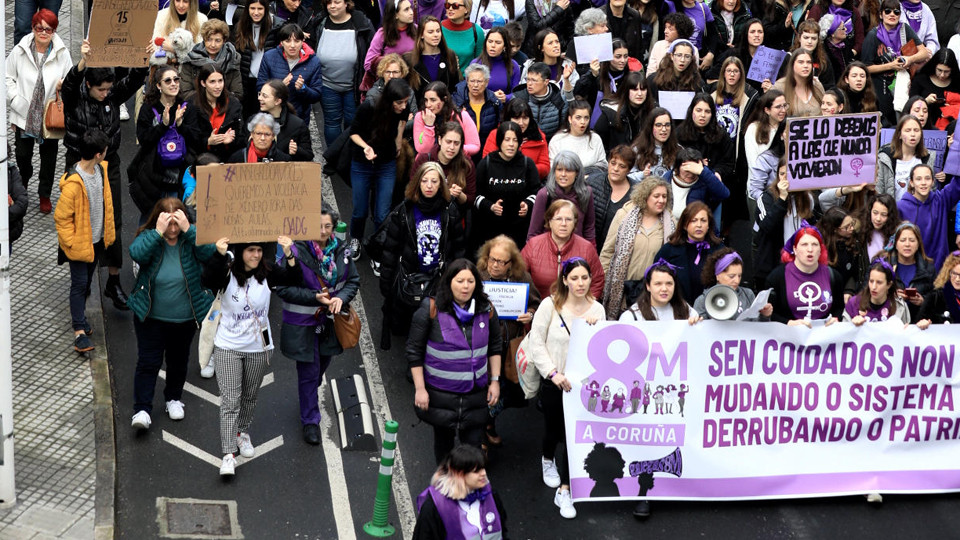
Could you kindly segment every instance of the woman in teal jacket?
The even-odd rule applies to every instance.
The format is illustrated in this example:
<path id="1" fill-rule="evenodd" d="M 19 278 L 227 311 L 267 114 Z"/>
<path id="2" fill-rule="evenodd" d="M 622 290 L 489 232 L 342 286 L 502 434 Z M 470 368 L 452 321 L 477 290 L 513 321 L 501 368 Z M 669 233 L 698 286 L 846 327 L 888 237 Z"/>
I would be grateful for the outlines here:
<path id="1" fill-rule="evenodd" d="M 146 223 L 141 227 L 129 250 L 131 258 L 140 266 L 136 285 L 128 300 L 128 305 L 135 315 L 134 326 L 137 339 L 138 357 L 134 380 L 134 413 L 131 426 L 137 429 L 148 429 L 150 425 L 155 386 L 159 370 L 166 360 L 166 381 L 164 392 L 165 409 L 171 420 L 183 420 L 184 410 L 181 398 L 186 377 L 190 346 L 201 321 L 209 309 L 214 296 L 201 285 L 202 263 L 208 262 L 216 251 L 215 244 L 196 246 L 196 227 L 188 223 L 186 206 L 177 198 L 164 198 L 156 203 Z"/>

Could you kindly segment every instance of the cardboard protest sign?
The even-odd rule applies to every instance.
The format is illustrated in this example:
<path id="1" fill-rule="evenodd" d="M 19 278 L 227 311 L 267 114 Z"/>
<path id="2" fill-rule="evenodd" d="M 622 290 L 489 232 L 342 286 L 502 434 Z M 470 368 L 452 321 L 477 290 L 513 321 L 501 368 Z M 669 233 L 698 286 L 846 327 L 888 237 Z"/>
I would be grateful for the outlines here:
<path id="1" fill-rule="evenodd" d="M 938 324 L 923 332 L 893 320 L 867 323 L 860 327 L 845 323 L 807 328 L 756 322 L 704 321 L 691 327 L 686 321 L 599 322 L 593 326 L 578 318 L 572 324 L 565 374 L 572 387 L 563 397 L 571 493 L 575 501 L 627 500 L 640 498 L 684 500 L 759 499 L 846 495 L 870 492 L 930 493 L 960 491 L 960 471 L 955 464 L 960 445 L 960 424 L 954 403 L 960 367 L 955 360 L 956 331 Z"/>
<path id="2" fill-rule="evenodd" d="M 761 45 L 757 49 L 752 61 L 747 75 L 747 79 L 759 82 L 769 79 L 771 82 L 776 81 L 779 70 L 784 60 L 790 54 L 784 51 L 769 48 Z"/>
<path id="3" fill-rule="evenodd" d="M 157 13 L 157 2 L 152 0 L 94 0 L 90 20 L 87 38 L 91 46 L 91 55 L 87 62 L 87 67 L 146 67 L 148 63 L 147 48 L 151 40 Z"/>
<path id="4" fill-rule="evenodd" d="M 791 191 L 798 191 L 860 185 L 864 183 L 871 184 L 876 182 L 880 127 L 880 113 L 862 113 L 860 114 L 791 118 L 787 122 L 787 142 L 788 176 Z"/>
<path id="5" fill-rule="evenodd" d="M 610 33 L 597 34 L 574 37 L 574 42 L 578 64 L 589 64 L 595 59 L 601 62 L 608 61 L 613 59 L 612 36 Z"/>
<path id="6" fill-rule="evenodd" d="M 938 130 L 923 130 L 924 145 L 927 150 L 931 152 L 935 152 L 934 165 L 934 171 L 939 172 L 943 170 L 944 162 L 947 152 L 947 141 L 948 135 L 946 131 Z M 881 131 L 879 147 L 881 147 L 892 142 L 895 128 L 883 128 Z"/>
<path id="7" fill-rule="evenodd" d="M 250 164 L 222 164 L 197 167 L 197 244 L 215 243 L 220 238 L 227 237 L 232 242 L 274 242 L 280 234 L 296 240 L 319 239 L 321 203 L 321 164 L 309 162 L 273 162 Z"/>

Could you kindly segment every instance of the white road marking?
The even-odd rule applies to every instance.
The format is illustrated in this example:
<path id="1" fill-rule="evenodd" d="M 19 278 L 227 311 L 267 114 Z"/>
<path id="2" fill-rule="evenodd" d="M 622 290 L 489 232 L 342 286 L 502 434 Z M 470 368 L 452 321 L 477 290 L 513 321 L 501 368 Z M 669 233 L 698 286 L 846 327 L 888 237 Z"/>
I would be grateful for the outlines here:
<path id="1" fill-rule="evenodd" d="M 184 385 L 184 390 L 218 407 L 220 406 L 220 397 L 209 392 L 186 381 Z M 273 371 L 265 375 L 261 384 L 260 389 L 274 382 L 274 376 Z M 165 380 L 166 380 L 166 371 L 161 369 L 157 375 Z"/>
<path id="2" fill-rule="evenodd" d="M 222 457 L 218 457 L 162 429 L 162 439 L 177 448 L 219 469 L 222 461 Z M 247 458 L 237 455 L 237 466 L 254 460 L 283 445 L 283 437 L 281 435 L 255 447 L 256 455 L 252 458 Z"/>
<path id="3" fill-rule="evenodd" d="M 331 494 L 331 500 L 338 532 L 338 539 L 343 540 L 356 540 L 355 527 L 349 500 L 349 495 L 339 446 L 329 436 L 333 423 L 329 414 L 323 414 L 321 420 L 321 437 Z M 319 407 L 321 411 L 325 411 L 325 389 L 330 389 L 325 374 L 322 385 L 318 388 Z"/>

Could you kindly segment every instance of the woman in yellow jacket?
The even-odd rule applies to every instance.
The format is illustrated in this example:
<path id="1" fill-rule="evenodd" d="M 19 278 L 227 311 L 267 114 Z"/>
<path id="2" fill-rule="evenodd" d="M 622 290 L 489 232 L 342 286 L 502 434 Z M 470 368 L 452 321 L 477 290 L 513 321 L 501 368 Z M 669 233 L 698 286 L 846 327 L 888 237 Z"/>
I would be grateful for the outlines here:
<path id="1" fill-rule="evenodd" d="M 114 242 L 116 238 L 111 194 L 107 171 L 107 163 L 102 161 L 107 151 L 109 139 L 103 131 L 95 129 L 82 134 L 79 148 L 81 159 L 63 175 L 59 183 L 61 195 L 54 212 L 59 244 L 58 265 L 69 261 L 71 280 L 69 298 L 72 326 L 75 334 L 74 349 L 82 354 L 95 348 L 89 338 L 91 330 L 85 316 L 85 303 L 98 262 L 103 250 Z"/>

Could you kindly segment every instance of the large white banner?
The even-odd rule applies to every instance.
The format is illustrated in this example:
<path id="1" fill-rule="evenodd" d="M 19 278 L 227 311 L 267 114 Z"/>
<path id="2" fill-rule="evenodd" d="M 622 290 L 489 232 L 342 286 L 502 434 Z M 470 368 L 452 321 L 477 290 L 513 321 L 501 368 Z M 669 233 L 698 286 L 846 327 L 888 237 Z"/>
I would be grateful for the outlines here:
<path id="1" fill-rule="evenodd" d="M 563 397 L 573 500 L 649 497 L 653 499 L 758 499 L 857 494 L 875 491 L 909 493 L 960 491 L 960 416 L 955 411 L 954 385 L 958 383 L 955 350 L 959 332 L 952 326 L 933 326 L 925 331 L 893 322 L 869 324 L 857 329 L 847 322 L 811 329 L 774 323 L 706 321 L 691 327 L 685 322 L 602 322 L 590 327 L 580 319 L 574 323 L 566 370 L 574 388 Z"/>

